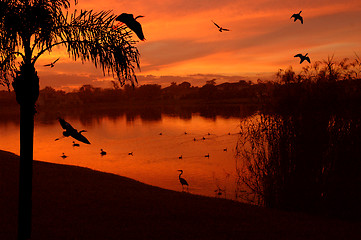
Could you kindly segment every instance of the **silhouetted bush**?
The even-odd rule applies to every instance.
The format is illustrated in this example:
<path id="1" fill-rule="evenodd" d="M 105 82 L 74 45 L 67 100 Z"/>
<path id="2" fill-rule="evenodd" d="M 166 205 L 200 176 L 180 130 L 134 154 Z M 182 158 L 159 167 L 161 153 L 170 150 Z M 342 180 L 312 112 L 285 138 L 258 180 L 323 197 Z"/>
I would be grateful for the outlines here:
<path id="1" fill-rule="evenodd" d="M 312 67 L 314 73 L 310 74 L 311 67 L 305 69 L 298 75 L 290 68 L 277 74 L 279 81 L 269 88 L 267 93 L 260 95 L 262 106 L 258 114 L 242 123 L 241 136 L 237 147 L 239 160 L 237 169 L 240 181 L 246 185 L 251 192 L 248 198 L 264 206 L 292 210 L 296 210 L 329 215 L 358 220 L 361 213 L 361 194 L 357 190 L 361 184 L 361 160 L 361 117 L 359 104 L 361 96 L 361 80 L 356 78 L 359 76 L 359 58 L 349 64 L 346 59 L 340 62 L 331 62 L 332 58 L 322 63 L 315 63 Z"/>

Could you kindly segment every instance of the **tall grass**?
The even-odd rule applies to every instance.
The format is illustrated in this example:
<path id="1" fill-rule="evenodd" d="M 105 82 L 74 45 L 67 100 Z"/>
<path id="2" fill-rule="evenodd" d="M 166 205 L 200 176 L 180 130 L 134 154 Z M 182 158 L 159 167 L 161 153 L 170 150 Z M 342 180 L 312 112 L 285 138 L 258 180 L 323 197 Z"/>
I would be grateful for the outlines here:
<path id="1" fill-rule="evenodd" d="M 361 214 L 361 195 L 358 190 L 361 185 L 361 117 L 361 82 L 360 78 L 361 62 L 357 56 L 354 61 L 344 60 L 337 62 L 330 58 L 322 62 L 317 62 L 297 74 L 290 68 L 285 71 L 281 70 L 277 73 L 278 81 L 274 83 L 267 93 L 261 94 L 262 100 L 262 107 L 256 115 L 244 121 L 241 125 L 241 136 L 238 142 L 237 151 L 238 160 L 237 169 L 239 182 L 245 185 L 251 193 L 245 197 L 260 205 L 290 210 L 295 210 L 332 215 L 348 218 L 355 218 Z"/>

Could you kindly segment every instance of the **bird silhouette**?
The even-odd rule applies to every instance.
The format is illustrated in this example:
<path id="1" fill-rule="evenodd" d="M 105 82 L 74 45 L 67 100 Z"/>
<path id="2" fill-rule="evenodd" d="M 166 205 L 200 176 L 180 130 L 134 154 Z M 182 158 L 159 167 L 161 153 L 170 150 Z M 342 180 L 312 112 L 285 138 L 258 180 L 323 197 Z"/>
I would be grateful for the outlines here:
<path id="1" fill-rule="evenodd" d="M 179 159 L 182 159 L 183 158 L 181 154 L 179 157 Z"/>
<path id="2" fill-rule="evenodd" d="M 127 154 L 133 156 L 133 152 L 130 152 Z"/>
<path id="3" fill-rule="evenodd" d="M 135 19 L 143 17 L 145 16 L 138 16 L 134 18 L 133 14 L 123 13 L 122 14 L 118 16 L 115 20 L 123 23 L 134 32 L 135 32 L 139 39 L 143 41 L 145 40 L 145 38 L 142 29 L 141 24 Z"/>
<path id="4" fill-rule="evenodd" d="M 54 64 L 61 58 L 57 58 L 56 60 L 49 64 L 43 65 L 46 66 L 50 66 L 52 69 L 54 66 Z"/>
<path id="5" fill-rule="evenodd" d="M 208 154 L 203 157 L 209 158 L 210 157 L 209 152 Z"/>
<path id="6" fill-rule="evenodd" d="M 310 59 L 307 55 L 309 54 L 307 52 L 305 55 L 299 54 L 298 54 L 293 57 L 299 57 L 300 59 L 300 64 L 302 64 L 302 62 L 306 60 L 307 61 L 310 63 L 311 63 Z"/>
<path id="7" fill-rule="evenodd" d="M 101 156 L 103 156 L 107 154 L 103 149 L 100 149 L 101 152 L 100 153 Z"/>
<path id="8" fill-rule="evenodd" d="M 83 130 L 79 131 L 79 132 L 75 129 L 67 122 L 63 119 L 59 117 L 58 116 L 58 120 L 62 128 L 66 130 L 64 131 L 63 132 L 63 136 L 61 137 L 68 137 L 70 136 L 79 141 L 87 144 L 91 144 L 90 143 L 87 138 L 82 135 L 81 133 L 87 131 Z M 54 140 L 56 141 L 61 139 L 59 138 L 58 138 Z"/>
<path id="9" fill-rule="evenodd" d="M 187 187 L 187 191 L 188 191 L 188 187 L 189 185 L 185 179 L 180 176 L 183 174 L 183 170 L 177 170 L 180 171 L 179 178 L 179 180 L 182 186 L 182 190 L 184 191 L 184 185 L 188 186 Z"/>
<path id="10" fill-rule="evenodd" d="M 79 147 L 80 146 L 77 142 L 76 144 L 73 140 L 73 147 Z"/>
<path id="11" fill-rule="evenodd" d="M 293 18 L 294 18 L 294 23 L 296 20 L 300 20 L 301 24 L 303 24 L 303 17 L 300 15 L 302 11 L 301 10 L 298 14 L 296 13 L 292 15 L 290 19 Z"/>
<path id="12" fill-rule="evenodd" d="M 66 156 L 63 152 L 61 157 L 64 159 L 68 157 L 69 156 Z"/>
<path id="13" fill-rule="evenodd" d="M 223 151 L 227 152 L 228 149 L 226 148 L 224 148 Z"/>
<path id="14" fill-rule="evenodd" d="M 220 32 L 225 31 L 231 31 L 229 29 L 223 28 L 221 27 L 212 20 L 212 22 L 213 22 L 216 27 L 217 25 L 217 27 Z"/>

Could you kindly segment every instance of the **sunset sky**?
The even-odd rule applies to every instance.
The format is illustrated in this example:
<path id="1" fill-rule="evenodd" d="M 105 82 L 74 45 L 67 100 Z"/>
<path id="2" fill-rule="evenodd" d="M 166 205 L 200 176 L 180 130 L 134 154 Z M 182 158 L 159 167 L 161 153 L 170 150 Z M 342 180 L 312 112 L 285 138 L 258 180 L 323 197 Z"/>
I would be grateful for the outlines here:
<path id="1" fill-rule="evenodd" d="M 226 81 L 253 80 L 258 78 L 269 81 L 280 68 L 284 69 L 292 65 L 296 71 L 300 69 L 299 59 L 292 57 L 298 53 L 309 53 L 311 62 L 326 59 L 334 54 L 336 60 L 346 57 L 354 58 L 356 53 L 361 57 L 361 0 L 296 0 L 292 1 L 262 0 L 245 1 L 235 0 L 133 0 L 129 1 L 119 0 L 79 0 L 78 8 L 97 11 L 106 10 L 113 10 L 114 14 L 129 13 L 146 16 L 138 20 L 142 25 L 146 41 L 137 43 L 140 54 L 141 71 L 136 71 L 140 84 L 156 83 L 166 86 L 173 81 L 180 83 L 184 81 L 189 81 L 194 85 L 203 85 L 207 80 L 216 79 L 216 84 Z M 38 62 L 36 66 L 40 77 L 41 87 L 50 86 L 67 90 L 86 84 L 104 87 L 111 87 L 110 81 L 111 77 L 105 76 L 90 63 L 73 62 L 67 55 L 65 51 L 55 51 L 51 55 L 45 54 Z M 290 18 L 293 13 L 298 13 L 301 9 L 304 20 L 303 26 L 299 21 L 295 22 Z M 211 20 L 232 31 L 220 33 Z M 60 57 L 54 68 L 47 68 L 42 66 Z M 302 66 L 309 64 L 305 62 Z"/>

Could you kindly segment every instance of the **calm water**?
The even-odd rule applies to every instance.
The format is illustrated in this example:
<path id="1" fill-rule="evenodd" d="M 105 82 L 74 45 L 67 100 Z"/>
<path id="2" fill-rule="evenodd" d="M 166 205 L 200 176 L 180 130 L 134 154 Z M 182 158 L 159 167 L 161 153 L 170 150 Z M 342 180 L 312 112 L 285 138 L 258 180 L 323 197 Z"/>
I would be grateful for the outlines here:
<path id="1" fill-rule="evenodd" d="M 92 145 L 80 144 L 80 147 L 72 147 L 73 138 L 64 138 L 59 141 L 53 141 L 62 135 L 62 130 L 59 123 L 55 120 L 50 121 L 42 121 L 36 120 L 35 125 L 34 159 L 48 162 L 80 166 L 129 177 L 151 185 L 178 191 L 183 191 L 178 179 L 179 169 L 184 171 L 183 177 L 189 182 L 189 193 L 211 196 L 215 196 L 218 187 L 226 191 L 221 197 L 233 199 L 236 179 L 235 149 L 238 137 L 240 119 L 233 117 L 227 118 L 217 117 L 210 119 L 193 113 L 189 119 L 183 119 L 162 114 L 160 119 L 151 121 L 136 117 L 130 120 L 123 116 L 114 117 L 110 118 L 106 116 L 89 121 L 81 121 L 77 118 L 64 117 L 71 125 L 78 130 L 86 129 L 88 131 L 82 134 L 87 137 Z M 7 122 L 0 124 L 1 137 L 0 144 L 1 149 L 19 154 L 19 125 Z M 104 156 L 100 155 L 100 148 L 108 153 Z M 65 159 L 61 158 L 62 153 L 70 157 Z M 133 156 L 127 154 L 133 151 Z M 205 157 L 209 153 L 209 158 Z"/>

